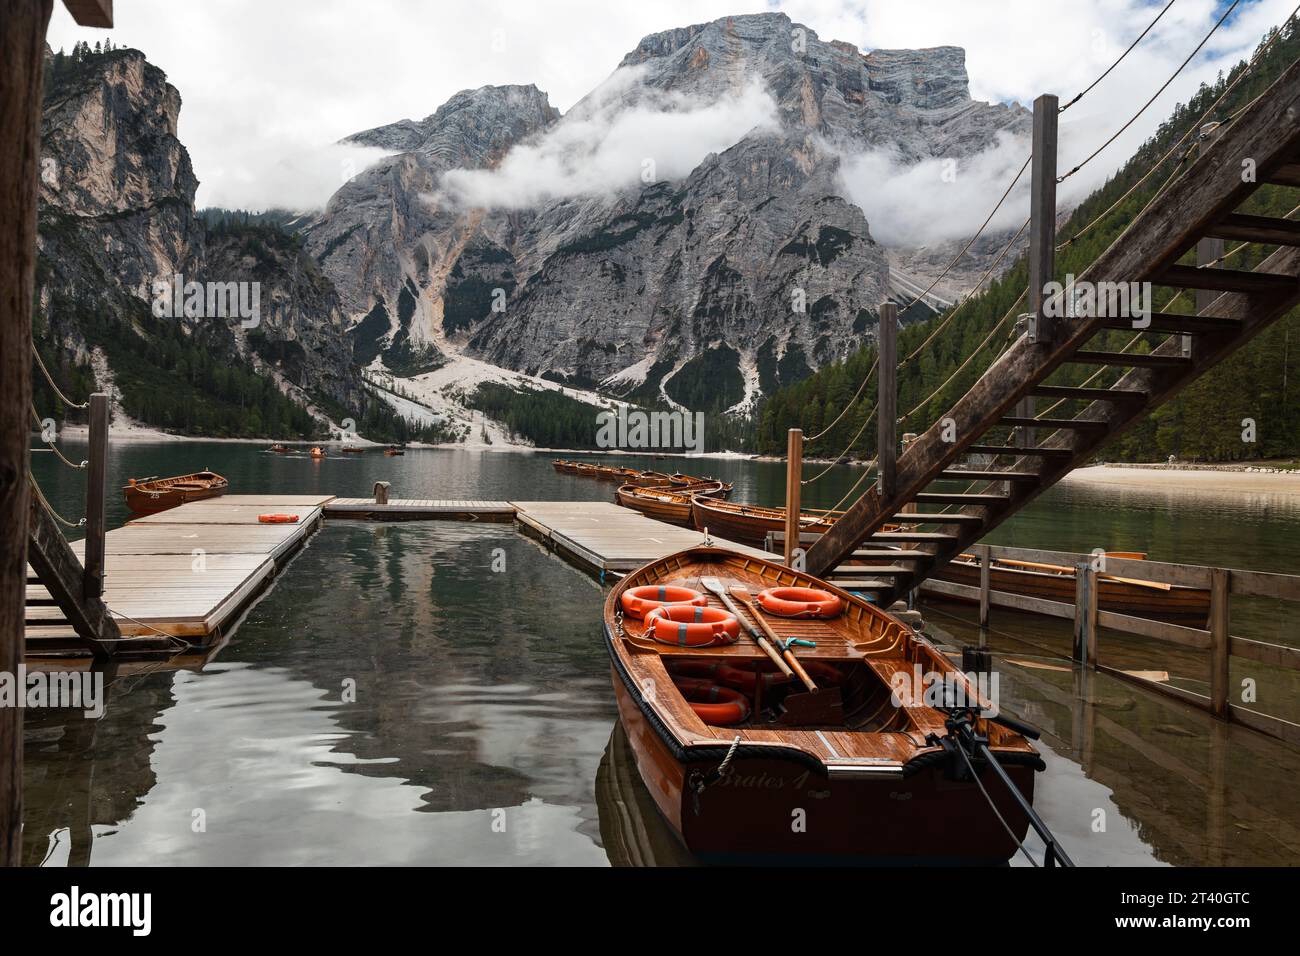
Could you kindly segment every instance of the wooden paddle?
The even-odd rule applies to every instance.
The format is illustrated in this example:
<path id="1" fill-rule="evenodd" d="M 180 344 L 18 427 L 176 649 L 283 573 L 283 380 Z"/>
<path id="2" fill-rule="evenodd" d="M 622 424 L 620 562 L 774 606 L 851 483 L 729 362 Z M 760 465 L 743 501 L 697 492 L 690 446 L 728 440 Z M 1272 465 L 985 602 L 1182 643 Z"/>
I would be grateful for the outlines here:
<path id="1" fill-rule="evenodd" d="M 784 659 L 810 692 L 816 693 L 819 689 L 798 661 L 788 642 L 782 639 L 768 624 L 756 602 L 752 599 L 747 588 L 735 584 L 731 589 L 731 593 L 748 607 L 755 620 L 771 640 L 782 649 Z"/>
<path id="2" fill-rule="evenodd" d="M 767 641 L 757 627 L 747 621 L 730 598 L 717 577 L 701 577 L 701 584 L 705 589 L 719 598 L 725 606 L 750 633 L 758 646 L 775 663 L 786 677 L 795 677 L 794 672 L 772 645 Z"/>

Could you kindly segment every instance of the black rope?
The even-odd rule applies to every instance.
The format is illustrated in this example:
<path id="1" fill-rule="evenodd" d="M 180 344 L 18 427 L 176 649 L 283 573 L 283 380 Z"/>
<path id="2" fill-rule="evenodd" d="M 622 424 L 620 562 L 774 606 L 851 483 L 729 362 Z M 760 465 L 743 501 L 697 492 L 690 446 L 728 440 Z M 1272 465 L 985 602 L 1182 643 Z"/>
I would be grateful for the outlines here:
<path id="1" fill-rule="evenodd" d="M 1116 60 L 1099 76 L 1087 87 L 1064 105 L 1059 108 L 1058 112 L 1063 112 L 1081 99 L 1104 79 L 1110 72 L 1114 70 L 1141 41 L 1172 6 L 1175 0 L 1169 0 L 1169 2 L 1124 52 L 1120 57 Z"/>

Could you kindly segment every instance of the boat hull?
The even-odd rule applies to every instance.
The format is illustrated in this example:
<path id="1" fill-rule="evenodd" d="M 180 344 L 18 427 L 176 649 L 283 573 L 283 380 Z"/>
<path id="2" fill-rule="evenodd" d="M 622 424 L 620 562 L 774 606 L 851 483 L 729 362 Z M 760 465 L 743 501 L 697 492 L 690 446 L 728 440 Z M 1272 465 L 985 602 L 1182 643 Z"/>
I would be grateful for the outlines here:
<path id="1" fill-rule="evenodd" d="M 797 759 L 736 757 L 727 775 L 696 797 L 692 789 L 697 774 L 708 774 L 720 764 L 726 748 L 680 748 L 658 729 L 635 686 L 622 675 L 616 659 L 610 670 L 620 716 L 638 773 L 661 815 L 688 851 L 708 862 L 829 862 L 845 864 L 944 864 L 993 865 L 1005 863 L 1018 847 L 997 822 L 975 783 L 947 781 L 943 764 L 930 765 L 906 777 L 833 779 Z M 997 782 L 984 784 L 1018 840 L 1024 840 L 1030 821 Z M 1026 799 L 1032 802 L 1035 772 L 1031 766 L 1012 765 L 1005 768 Z M 793 825 L 801 815 L 804 828 Z"/>
<path id="2" fill-rule="evenodd" d="M 1167 591 L 1150 588 L 1124 581 L 1098 577 L 1098 606 L 1102 610 L 1128 615 L 1167 621 L 1207 621 L 1210 608 L 1210 595 L 1208 590 L 1175 586 Z M 1076 580 L 1073 575 L 1053 574 L 993 566 L 990 570 L 990 589 L 1070 604 L 1076 601 Z M 939 580 L 976 587 L 980 586 L 978 565 L 954 561 L 932 576 Z M 959 603 L 977 603 L 977 599 L 931 592 L 926 593 L 927 600 L 941 600 Z"/>
<path id="3" fill-rule="evenodd" d="M 206 487 L 178 487 L 164 483 L 180 479 L 167 479 L 156 484 L 149 482 L 123 487 L 124 500 L 129 510 L 135 515 L 149 515 L 170 509 L 186 503 L 217 497 L 224 494 L 230 486 L 225 478 L 214 477 Z"/>
<path id="4" fill-rule="evenodd" d="M 762 548 L 766 543 L 767 535 L 772 532 L 785 532 L 785 516 L 756 513 L 743 513 L 733 509 L 713 508 L 693 503 L 691 518 L 692 525 L 700 530 L 707 528 L 711 534 L 727 540 Z M 831 522 L 807 522 L 802 525 L 801 531 L 824 534 L 832 527 Z"/>

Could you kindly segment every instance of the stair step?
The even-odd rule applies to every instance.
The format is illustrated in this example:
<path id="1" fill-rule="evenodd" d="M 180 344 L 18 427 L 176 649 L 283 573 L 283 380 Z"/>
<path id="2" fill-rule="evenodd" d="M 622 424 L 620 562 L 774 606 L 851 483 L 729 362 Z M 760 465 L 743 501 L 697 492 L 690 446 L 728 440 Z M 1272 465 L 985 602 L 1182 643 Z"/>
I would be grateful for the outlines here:
<path id="1" fill-rule="evenodd" d="M 1300 283 L 1297 277 L 1274 273 L 1233 270 L 1214 267 L 1200 268 L 1183 265 L 1174 265 L 1167 267 L 1151 278 L 1155 284 L 1175 287 L 1254 295 L 1293 294 Z"/>
<path id="2" fill-rule="evenodd" d="M 1213 224 L 1204 232 L 1209 237 L 1277 245 L 1300 246 L 1300 222 L 1270 217 L 1234 213 L 1226 216 L 1218 222 Z"/>
<path id="3" fill-rule="evenodd" d="M 892 589 L 895 585 L 891 582 L 869 579 L 867 580 L 838 580 L 834 581 L 835 585 L 844 590 L 854 591 L 871 590 L 883 591 Z"/>
<path id="4" fill-rule="evenodd" d="M 982 516 L 957 513 L 940 513 L 902 512 L 894 515 L 894 522 L 904 522 L 912 524 L 982 524 L 986 521 Z"/>
<path id="5" fill-rule="evenodd" d="M 1037 482 L 1041 479 L 1037 473 L 1031 472 L 984 470 L 964 470 L 950 469 L 940 473 L 939 478 L 945 480 L 956 480 L 975 481 L 979 480 L 1004 481 Z"/>
<path id="6" fill-rule="evenodd" d="M 947 542 L 959 540 L 957 536 L 945 533 L 913 531 L 909 532 L 876 532 L 867 539 L 873 542 L 884 542 L 899 541 L 903 542 L 922 541 Z"/>
<path id="7" fill-rule="evenodd" d="M 994 494 L 974 494 L 952 493 L 925 492 L 917 494 L 914 499 L 917 504 L 993 505 L 1004 503 L 1008 500 L 1007 496 Z"/>
<path id="8" fill-rule="evenodd" d="M 1046 430 L 1066 429 L 1102 433 L 1109 429 L 1110 425 L 1106 422 L 1082 419 L 1061 419 L 1051 418 L 1041 419 L 1026 417 L 1009 416 L 1000 419 L 1000 424 L 1016 427 L 1039 428 Z"/>
<path id="9" fill-rule="evenodd" d="M 1158 333 L 1211 334 L 1238 331 L 1241 326 L 1239 320 L 1216 316 L 1177 315 L 1173 313 L 1153 312 L 1149 317 L 1149 323 L 1139 328 L 1134 326 L 1134 319 L 1127 317 L 1110 317 L 1102 319 L 1102 328 Z"/>
<path id="10" fill-rule="evenodd" d="M 1265 181 L 1271 184 L 1295 187 L 1300 187 L 1300 163 L 1293 163 L 1282 164 L 1265 177 Z"/>
<path id="11" fill-rule="evenodd" d="M 1067 448 L 1049 448 L 1037 447 L 985 445 L 970 445 L 965 451 L 974 454 L 1031 456 L 1066 458 L 1073 457 L 1074 451 Z"/>
<path id="12" fill-rule="evenodd" d="M 1185 368 L 1192 364 L 1189 358 L 1178 356 L 1120 353 L 1097 351 L 1080 350 L 1068 359 L 1069 363 L 1086 364 L 1094 364 L 1121 367 L 1166 368 Z"/>
<path id="13" fill-rule="evenodd" d="M 828 580 L 836 581 L 840 575 L 854 575 L 859 576 L 867 574 L 890 577 L 910 575 L 914 573 L 914 569 L 898 565 L 875 565 L 845 564 L 833 569 L 826 576 Z"/>
<path id="14" fill-rule="evenodd" d="M 918 560 L 933 557 L 932 553 L 923 551 L 900 549 L 881 549 L 877 550 L 867 549 L 860 549 L 853 552 L 851 557 L 860 559 L 905 560 Z"/>
<path id="15" fill-rule="evenodd" d="M 1119 402 L 1142 402 L 1147 400 L 1148 396 L 1145 392 L 1113 389 L 1040 385 L 1032 388 L 1029 393 L 1034 396 L 1063 399 L 1076 399 L 1094 401 Z"/>

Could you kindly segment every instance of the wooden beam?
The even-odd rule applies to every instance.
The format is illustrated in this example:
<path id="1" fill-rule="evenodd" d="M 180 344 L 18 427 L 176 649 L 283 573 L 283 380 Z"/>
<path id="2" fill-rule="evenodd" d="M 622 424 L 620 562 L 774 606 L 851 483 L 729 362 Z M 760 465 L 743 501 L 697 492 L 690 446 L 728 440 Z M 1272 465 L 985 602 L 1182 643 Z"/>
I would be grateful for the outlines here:
<path id="1" fill-rule="evenodd" d="M 1198 312 L 1203 310 L 1202 301 L 1212 301 L 1214 297 L 1207 299 L 1200 298 L 1199 293 L 1206 290 L 1213 292 L 1233 292 L 1264 295 L 1282 295 L 1291 294 L 1297 284 L 1297 278 L 1293 276 L 1255 271 L 1247 271 L 1219 268 L 1200 268 L 1183 265 L 1171 265 L 1156 273 L 1151 280 L 1156 284 L 1198 290 Z"/>
<path id="2" fill-rule="evenodd" d="M 84 590 L 85 571 L 52 517 L 37 496 L 31 495 L 28 522 L 28 561 L 68 621 L 97 659 L 106 659 L 113 644 L 121 639 L 120 631 L 98 596 L 87 596 Z"/>
<path id="3" fill-rule="evenodd" d="M 1044 313 L 1046 284 L 1053 281 L 1055 270 L 1058 100 L 1055 95 L 1045 94 L 1038 97 L 1033 103 L 1029 256 L 1029 287 L 1028 302 L 1031 315 L 1029 338 L 1034 343 L 1050 343 L 1059 332 L 1059 320 Z"/>
<path id="4" fill-rule="evenodd" d="M 1270 217 L 1233 213 L 1210 226 L 1205 235 L 1221 240 L 1227 239 L 1266 244 L 1291 245 L 1300 245 L 1300 221 L 1289 220 Z"/>
<path id="5" fill-rule="evenodd" d="M 86 536 L 84 570 L 84 593 L 90 597 L 99 597 L 103 592 L 106 523 L 105 519 L 109 410 L 109 395 L 95 392 L 89 399 L 89 456 L 86 477 Z"/>
<path id="6" fill-rule="evenodd" d="M 896 433 L 897 403 L 897 342 L 898 320 L 897 306 L 893 303 L 882 303 L 879 310 L 878 361 L 878 440 L 877 445 L 878 485 L 882 496 L 892 497 L 895 492 L 896 463 L 898 450 Z"/>
<path id="7" fill-rule="evenodd" d="M 28 0 L 7 4 L 0 20 L 0 671 L 16 676 L 23 656 L 24 596 L 26 588 L 29 444 L 30 431 L 32 314 L 36 256 L 36 223 L 45 36 L 53 0 Z M 20 857 L 22 813 L 22 707 L 1 707 L 0 712 L 0 865 L 18 865 Z"/>
<path id="8" fill-rule="evenodd" d="M 1211 606 L 1209 627 L 1211 644 L 1210 679 L 1211 687 L 1211 711 L 1219 719 L 1228 719 L 1229 713 L 1228 691 L 1231 640 L 1230 629 L 1230 572 L 1220 567 L 1211 570 Z"/>
<path id="9" fill-rule="evenodd" d="M 801 429 L 789 429 L 788 434 L 787 451 L 786 500 L 785 539 L 784 546 L 784 561 L 787 567 L 793 566 L 794 552 L 799 549 L 800 533 L 801 489 L 803 433 Z"/>
<path id="10" fill-rule="evenodd" d="M 64 6 L 77 24 L 81 26 L 99 28 L 111 28 L 113 24 L 113 5 L 112 0 L 63 0 Z"/>

